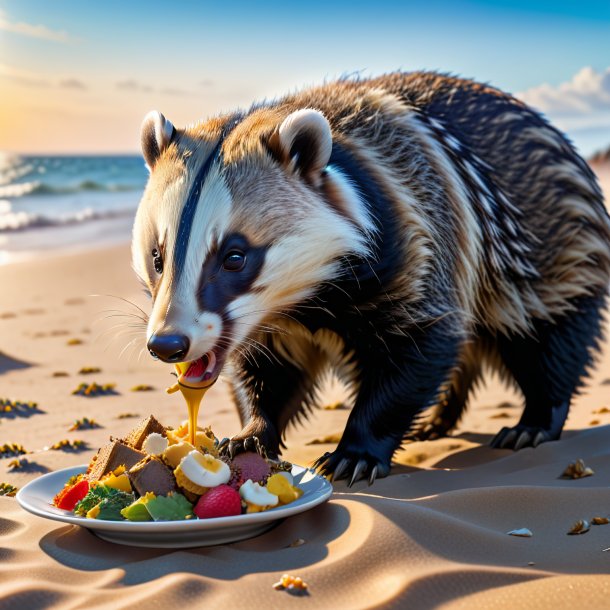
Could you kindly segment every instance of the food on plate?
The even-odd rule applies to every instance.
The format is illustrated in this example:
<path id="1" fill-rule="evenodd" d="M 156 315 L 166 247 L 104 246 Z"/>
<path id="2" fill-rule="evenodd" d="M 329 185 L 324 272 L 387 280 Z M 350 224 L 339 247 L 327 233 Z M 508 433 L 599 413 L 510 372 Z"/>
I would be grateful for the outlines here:
<path id="1" fill-rule="evenodd" d="M 205 492 L 199 499 L 193 510 L 194 514 L 201 519 L 239 515 L 242 511 L 242 505 L 239 493 L 231 487 L 224 483 Z"/>
<path id="2" fill-rule="evenodd" d="M 261 512 L 275 506 L 279 503 L 279 499 L 277 495 L 271 493 L 263 486 L 249 479 L 240 486 L 239 493 L 246 504 L 246 512 L 250 513 L 257 512 Z"/>
<path id="3" fill-rule="evenodd" d="M 256 453 L 252 452 L 245 452 L 234 457 L 233 462 L 243 481 L 250 479 L 255 482 L 260 482 L 266 480 L 271 471 L 268 463 L 263 457 Z"/>
<path id="4" fill-rule="evenodd" d="M 204 454 L 197 450 L 193 450 L 186 455 L 180 462 L 174 472 L 176 480 L 181 487 L 198 495 L 203 495 L 209 488 L 228 483 L 231 476 L 231 471 L 229 465 L 224 461 L 209 454 Z"/>
<path id="5" fill-rule="evenodd" d="M 152 492 L 156 495 L 166 495 L 177 490 L 176 480 L 171 471 L 163 462 L 161 459 L 155 456 L 148 456 L 136 464 L 128 471 L 128 475 L 135 490 L 141 495 Z"/>
<path id="6" fill-rule="evenodd" d="M 141 450 L 145 441 L 150 434 L 156 433 L 166 437 L 167 430 L 163 425 L 159 423 L 153 415 L 150 416 L 141 421 L 140 424 L 133 429 L 124 440 L 126 444 L 135 448 Z"/>
<path id="7" fill-rule="evenodd" d="M 146 457 L 146 454 L 129 445 L 122 441 L 117 440 L 113 440 L 100 449 L 89 465 L 87 473 L 87 479 L 94 481 L 99 480 L 106 474 L 114 470 L 122 465 L 127 469 L 131 468 L 135 464 Z"/>
<path id="8" fill-rule="evenodd" d="M 168 439 L 161 434 L 156 432 L 153 432 L 147 436 L 142 445 L 142 450 L 149 455 L 158 455 L 163 454 L 168 447 L 169 443 Z"/>
<path id="9" fill-rule="evenodd" d="M 89 490 L 89 482 L 86 480 L 81 480 L 71 485 L 66 486 L 54 497 L 54 504 L 59 508 L 66 510 L 73 510 L 77 504 L 79 502 L 86 496 Z"/>
<path id="10" fill-rule="evenodd" d="M 185 456 L 196 448 L 186 441 L 180 441 L 174 444 L 169 445 L 162 455 L 164 462 L 174 470 Z"/>
<path id="11" fill-rule="evenodd" d="M 143 420 L 122 439 L 112 439 L 97 452 L 84 473 L 70 479 L 52 501 L 56 507 L 90 519 L 131 521 L 135 522 L 217 518 L 264 511 L 297 500 L 304 492 L 294 484 L 289 463 L 274 460 L 253 452 L 242 453 L 232 458 L 217 455 L 218 440 L 210 429 L 194 429 L 194 434 L 190 434 L 190 424 L 196 425 L 195 419 L 174 429 L 164 426 L 152 415 Z M 188 442 L 188 438 L 195 440 L 195 444 Z"/>
<path id="12" fill-rule="evenodd" d="M 293 478 L 291 474 L 286 472 L 280 472 L 273 475 L 268 478 L 266 487 L 269 492 L 277 496 L 281 504 L 288 504 L 299 498 L 303 494 L 303 490 L 293 485 Z"/>

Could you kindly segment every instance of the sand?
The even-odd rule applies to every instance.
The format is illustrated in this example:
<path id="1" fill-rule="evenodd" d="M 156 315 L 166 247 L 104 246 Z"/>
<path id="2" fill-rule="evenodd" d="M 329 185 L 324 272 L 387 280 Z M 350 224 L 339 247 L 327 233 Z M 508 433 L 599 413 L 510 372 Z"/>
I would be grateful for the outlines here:
<path id="1" fill-rule="evenodd" d="M 608 608 L 610 585 L 610 525 L 593 526 L 585 535 L 569 536 L 565 533 L 577 519 L 610 515 L 610 412 L 597 412 L 610 404 L 610 350 L 607 344 L 586 392 L 575 400 L 562 440 L 517 452 L 490 449 L 487 445 L 498 428 L 518 421 L 521 399 L 492 378 L 477 396 L 458 430 L 449 438 L 410 445 L 398 454 L 391 475 L 369 488 L 362 482 L 349 489 L 339 482 L 329 503 L 287 520 L 258 538 L 215 548 L 176 550 L 140 549 L 103 542 L 84 529 L 38 518 L 22 510 L 14 498 L 0 497 L 0 609 L 60 608 L 65 609 L 165 607 L 196 608 L 483 608 Z M 89 295 L 116 295 L 147 307 L 130 267 L 127 245 L 62 257 L 50 257 L 0 268 L 0 397 L 38 402 L 40 411 L 30 416 L 0 416 L 0 443 L 20 443 L 30 450 L 28 472 L 9 471 L 10 458 L 0 459 L 0 479 L 20 487 L 41 473 L 87 462 L 110 435 L 123 436 L 134 424 L 135 418 L 118 419 L 120 414 L 155 415 L 163 422 L 175 425 L 187 416 L 179 396 L 167 396 L 163 390 L 172 380 L 168 366 L 153 361 L 143 349 L 143 332 L 136 317 L 113 317 L 138 310 L 119 298 Z M 309 443 L 341 432 L 349 411 L 318 409 L 306 425 L 289 431 L 287 458 L 304 466 L 334 445 Z M 239 422 L 224 382 L 219 381 L 207 398 L 200 418 L 221 437 L 238 432 Z M 271 586 L 286 571 L 301 576 L 309 583 L 309 596 L 296 598 Z M 116 383 L 116 395 L 92 398 L 71 395 L 72 390 L 82 382 Z M 567 463 L 581 457 L 596 473 L 579 481 L 558 479 Z M 84 439 L 89 448 L 78 453 L 44 449 L 61 439 Z M 98 420 L 99 429 L 68 432 L 71 423 L 84 416 Z M 324 405 L 342 399 L 342 388 L 331 384 L 324 393 Z M 534 533 L 530 539 L 508 536 L 507 531 L 526 526 Z M 99 367 L 101 372 L 90 376 L 77 373 L 82 366 Z M 136 383 L 154 386 L 151 392 L 130 392 Z M 305 544 L 289 547 L 299 537 Z"/>

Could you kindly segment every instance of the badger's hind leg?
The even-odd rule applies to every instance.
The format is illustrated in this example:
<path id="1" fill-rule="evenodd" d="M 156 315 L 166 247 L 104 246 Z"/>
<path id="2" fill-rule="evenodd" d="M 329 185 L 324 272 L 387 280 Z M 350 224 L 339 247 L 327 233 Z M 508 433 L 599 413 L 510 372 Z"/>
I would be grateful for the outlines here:
<path id="1" fill-rule="evenodd" d="M 517 426 L 503 428 L 492 441 L 492 447 L 518 449 L 528 446 L 536 446 L 542 442 L 559 439 L 568 413 L 571 399 L 583 382 L 600 343 L 602 314 L 606 299 L 605 295 L 594 297 L 584 297 L 573 302 L 575 310 L 559 318 L 554 323 L 535 321 L 535 336 L 509 336 L 499 335 L 497 345 L 500 356 L 522 391 L 525 399 L 525 409 Z"/>

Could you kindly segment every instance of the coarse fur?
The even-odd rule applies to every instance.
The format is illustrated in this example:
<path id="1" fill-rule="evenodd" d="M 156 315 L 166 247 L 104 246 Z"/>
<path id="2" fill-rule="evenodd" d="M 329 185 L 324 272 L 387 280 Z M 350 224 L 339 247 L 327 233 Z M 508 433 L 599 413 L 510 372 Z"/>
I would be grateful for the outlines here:
<path id="1" fill-rule="evenodd" d="M 344 79 L 178 130 L 156 112 L 142 126 L 143 153 L 152 172 L 135 221 L 133 247 L 134 268 L 154 297 L 148 337 L 185 338 L 183 360 L 195 360 L 210 350 L 228 360 L 234 397 L 245 429 L 231 440 L 229 451 L 244 450 L 255 437 L 272 452 L 279 452 L 285 428 L 314 405 L 318 384 L 330 366 L 352 390 L 353 406 L 342 438 L 334 452 L 322 456 L 317 464 L 325 474 L 373 479 L 388 473 L 392 456 L 405 437 L 434 438 L 455 427 L 485 364 L 516 383 L 524 394 L 525 408 L 519 425 L 501 430 L 492 444 L 515 449 L 559 438 L 571 400 L 585 378 L 601 339 L 601 321 L 610 279 L 610 222 L 594 175 L 565 137 L 541 116 L 508 94 L 472 81 L 434 73 L 396 73 L 372 79 Z M 432 421 L 417 427 L 421 411 L 437 403 Z M 237 270 L 225 264 L 232 255 L 245 266 Z"/>

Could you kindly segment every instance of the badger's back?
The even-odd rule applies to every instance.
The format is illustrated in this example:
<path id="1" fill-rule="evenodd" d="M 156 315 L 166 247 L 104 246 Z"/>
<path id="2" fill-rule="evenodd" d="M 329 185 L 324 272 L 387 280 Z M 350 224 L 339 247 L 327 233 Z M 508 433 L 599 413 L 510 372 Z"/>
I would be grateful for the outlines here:
<path id="1" fill-rule="evenodd" d="M 444 130 L 457 137 L 467 151 L 483 160 L 488 168 L 486 174 L 520 212 L 520 226 L 526 230 L 530 249 L 528 257 L 542 278 L 535 285 L 545 307 L 552 314 L 565 311 L 566 301 L 607 286 L 610 280 L 610 226 L 601 191 L 592 171 L 566 138 L 540 115 L 516 99 L 500 91 L 471 81 L 427 73 L 415 73 L 407 75 L 390 75 L 377 81 L 387 90 L 409 101 L 440 122 Z"/>
<path id="2" fill-rule="evenodd" d="M 491 330 L 527 331 L 533 318 L 550 319 L 571 309 L 570 300 L 607 288 L 610 278 L 610 223 L 594 175 L 566 138 L 535 112 L 516 99 L 494 88 L 463 79 L 425 72 L 421 73 L 397 73 L 370 80 L 341 81 L 296 93 L 252 113 L 272 110 L 282 116 L 304 106 L 321 110 L 330 121 L 336 145 L 348 148 L 373 177 L 393 205 L 403 231 L 404 267 L 388 291 L 412 307 L 408 315 L 425 318 L 424 303 L 428 302 L 430 316 L 457 308 Z"/>

